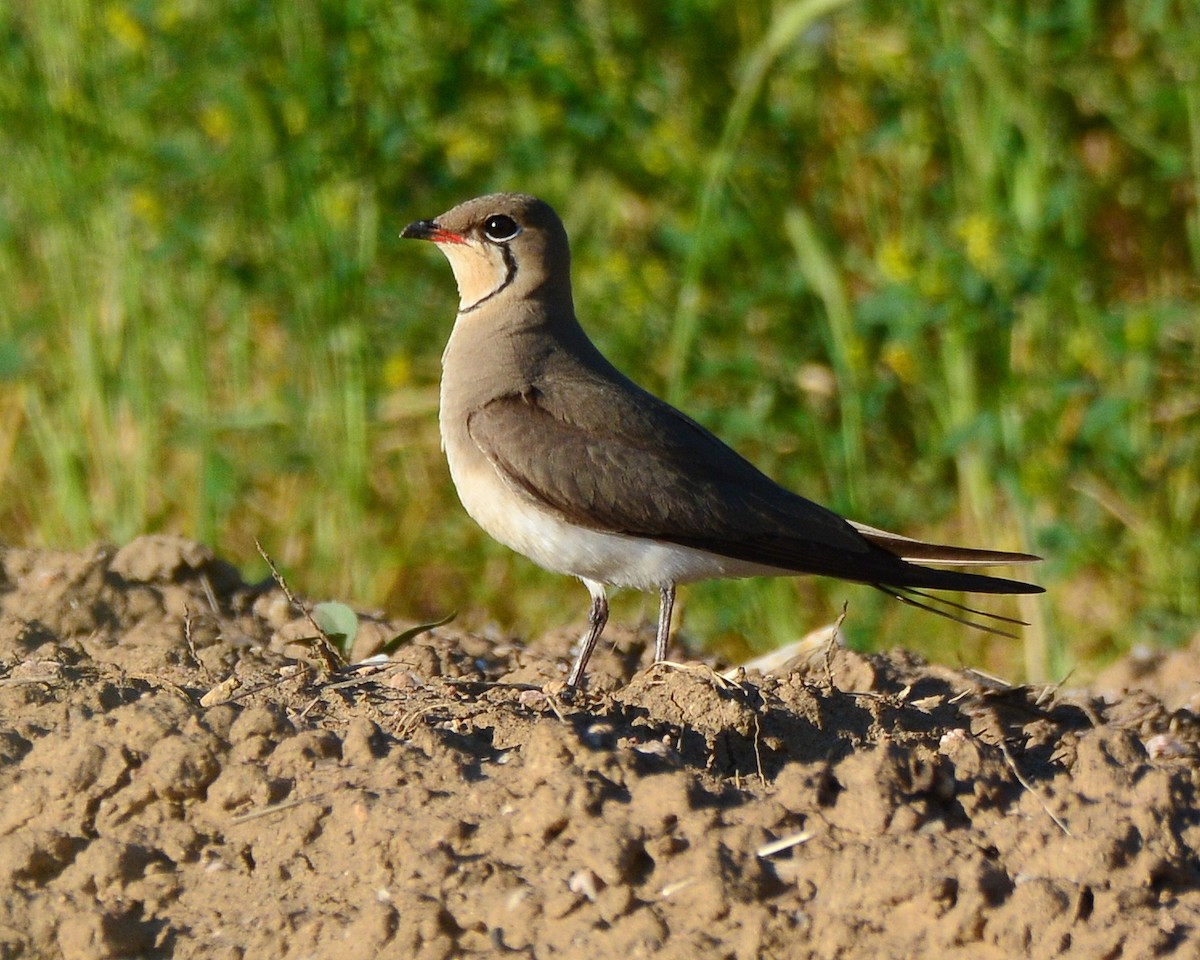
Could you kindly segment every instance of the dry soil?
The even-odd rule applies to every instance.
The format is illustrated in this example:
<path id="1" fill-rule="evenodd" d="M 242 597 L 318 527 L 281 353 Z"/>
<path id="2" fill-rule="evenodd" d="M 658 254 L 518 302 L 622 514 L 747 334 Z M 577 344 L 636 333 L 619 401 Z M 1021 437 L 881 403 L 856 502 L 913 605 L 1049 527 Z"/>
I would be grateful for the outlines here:
<path id="1" fill-rule="evenodd" d="M 572 958 L 1133 958 L 1200 955 L 1200 814 L 1196 808 L 1198 651 L 1140 652 L 1086 692 L 1016 687 L 924 663 L 902 652 L 867 657 L 837 649 L 774 672 L 721 675 L 703 663 L 642 669 L 646 631 L 611 631 L 618 642 L 597 656 L 590 688 L 572 702 L 561 696 L 571 637 L 564 632 L 525 646 L 441 627 L 403 642 L 386 662 L 326 671 L 310 639 L 314 631 L 273 585 L 250 586 L 202 546 L 176 538 L 154 537 L 77 553 L 7 549 L 0 561 L 0 958 Z M 408 626 L 363 617 L 354 651 L 360 660 Z"/>

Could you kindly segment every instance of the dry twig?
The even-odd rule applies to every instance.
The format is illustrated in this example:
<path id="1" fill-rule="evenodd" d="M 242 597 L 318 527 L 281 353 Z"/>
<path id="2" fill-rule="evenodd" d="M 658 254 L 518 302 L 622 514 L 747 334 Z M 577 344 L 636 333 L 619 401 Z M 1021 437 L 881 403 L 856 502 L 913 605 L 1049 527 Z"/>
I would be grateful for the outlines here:
<path id="1" fill-rule="evenodd" d="M 344 665 L 345 661 L 327 634 L 317 622 L 306 605 L 300 602 L 294 595 L 271 558 L 256 538 L 254 542 L 258 552 L 267 564 L 274 580 L 278 585 L 293 608 L 302 614 L 314 631 L 314 647 L 320 660 L 325 674 L 332 673 Z"/>

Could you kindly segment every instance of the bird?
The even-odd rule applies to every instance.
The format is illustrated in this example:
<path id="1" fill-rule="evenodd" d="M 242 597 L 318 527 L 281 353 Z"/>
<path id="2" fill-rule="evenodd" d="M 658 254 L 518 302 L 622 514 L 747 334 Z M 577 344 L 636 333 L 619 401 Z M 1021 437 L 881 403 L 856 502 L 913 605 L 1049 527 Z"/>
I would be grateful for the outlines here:
<path id="1" fill-rule="evenodd" d="M 1025 564 L 1042 558 L 1029 554 L 930 543 L 849 520 L 775 482 L 698 422 L 633 382 L 604 357 L 578 321 L 572 299 L 570 242 L 561 218 L 547 202 L 525 193 L 496 193 L 469 200 L 436 217 L 407 224 L 399 237 L 431 241 L 450 262 L 460 303 L 441 363 L 439 430 L 453 485 L 466 512 L 494 539 L 549 571 L 579 578 L 591 596 L 586 627 L 566 684 L 572 692 L 583 683 L 589 659 L 608 620 L 607 588 L 629 588 L 660 593 L 653 660 L 666 660 L 677 586 L 707 579 L 814 574 L 868 584 L 912 605 L 994 634 L 1012 635 L 973 616 L 1013 624 L 1024 623 L 925 593 L 930 589 L 996 594 L 1044 593 L 1038 584 L 922 565 L 928 563 L 957 566 Z"/>

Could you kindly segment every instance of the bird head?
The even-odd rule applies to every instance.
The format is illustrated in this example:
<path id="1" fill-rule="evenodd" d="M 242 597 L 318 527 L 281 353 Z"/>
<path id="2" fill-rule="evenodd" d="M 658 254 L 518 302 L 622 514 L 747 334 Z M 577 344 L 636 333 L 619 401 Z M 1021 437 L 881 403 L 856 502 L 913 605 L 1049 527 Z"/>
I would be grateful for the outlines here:
<path id="1" fill-rule="evenodd" d="M 473 199 L 459 205 L 432 220 L 419 220 L 405 227 L 400 237 L 428 240 L 436 244 L 452 266 L 460 296 L 460 316 L 488 304 L 570 295 L 570 255 L 566 231 L 554 210 L 542 200 L 528 195 L 499 193 Z"/>

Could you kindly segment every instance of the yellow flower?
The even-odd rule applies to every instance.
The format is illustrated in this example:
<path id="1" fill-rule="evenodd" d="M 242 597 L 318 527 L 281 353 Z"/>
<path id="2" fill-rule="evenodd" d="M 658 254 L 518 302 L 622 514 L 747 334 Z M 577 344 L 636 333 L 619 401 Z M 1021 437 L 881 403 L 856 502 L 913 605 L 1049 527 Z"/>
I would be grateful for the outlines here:
<path id="1" fill-rule="evenodd" d="M 232 139 L 234 124 L 232 115 L 227 108 L 218 104 L 209 104 L 201 109 L 199 117 L 200 126 L 209 139 L 221 147 L 227 146 Z"/>
<path id="2" fill-rule="evenodd" d="M 959 238 L 963 241 L 968 262 L 982 273 L 987 274 L 993 271 L 999 260 L 996 245 L 998 231 L 995 222 L 989 217 L 983 214 L 973 214 L 962 220 L 956 231 Z"/>
<path id="3" fill-rule="evenodd" d="M 878 250 L 876 258 L 879 270 L 888 281 L 895 283 L 907 283 L 913 279 L 915 272 L 909 253 L 902 239 L 897 235 L 893 235 L 884 239 Z"/>
<path id="4" fill-rule="evenodd" d="M 159 198 L 150 190 L 144 187 L 136 187 L 130 193 L 130 208 L 133 215 L 137 220 L 148 226 L 155 228 L 159 227 L 163 220 L 163 209 Z"/>
<path id="5" fill-rule="evenodd" d="M 140 53 L 147 46 L 147 38 L 146 31 L 135 17 L 126 9 L 118 4 L 114 3 L 105 7 L 104 14 L 105 24 L 109 32 L 123 47 L 134 53 Z"/>
<path id="6" fill-rule="evenodd" d="M 912 353 L 906 346 L 898 343 L 889 343 L 883 348 L 882 359 L 884 363 L 903 383 L 910 384 L 917 382 L 919 378 L 919 370 Z"/>
<path id="7" fill-rule="evenodd" d="M 156 4 L 154 12 L 154 23 L 161 30 L 168 32 L 175 31 L 183 19 L 183 10 L 180 0 L 160 0 Z"/>
<path id="8" fill-rule="evenodd" d="M 385 385 L 389 388 L 397 388 L 409 384 L 412 378 L 412 366 L 410 358 L 406 354 L 396 353 L 388 357 L 383 366 L 383 378 Z"/>
<path id="9" fill-rule="evenodd" d="M 284 101 L 282 112 L 285 125 L 288 132 L 291 136 L 295 136 L 303 132 L 307 126 L 308 120 L 308 112 L 303 102 L 295 97 L 289 97 Z"/>
<path id="10" fill-rule="evenodd" d="M 448 123 L 442 129 L 443 146 L 448 167 L 456 173 L 464 173 L 473 168 L 489 164 L 494 158 L 494 146 L 490 138 L 481 136 L 475 128 L 465 123 Z"/>

